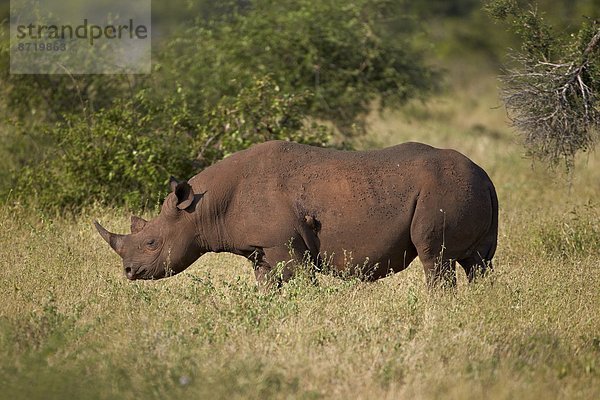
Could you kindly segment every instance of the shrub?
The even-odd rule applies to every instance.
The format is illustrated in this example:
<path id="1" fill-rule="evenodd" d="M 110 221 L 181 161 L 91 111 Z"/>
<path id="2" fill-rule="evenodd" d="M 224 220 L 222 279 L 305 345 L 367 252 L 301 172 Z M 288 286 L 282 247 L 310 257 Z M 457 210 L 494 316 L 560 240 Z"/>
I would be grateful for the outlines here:
<path id="1" fill-rule="evenodd" d="M 148 112 L 143 114 L 129 101 L 123 101 L 108 109 L 101 110 L 93 114 L 89 120 L 81 116 L 67 116 L 64 122 L 59 123 L 47 131 L 54 144 L 52 151 L 39 164 L 27 166 L 18 177 L 17 187 L 24 193 L 33 194 L 34 203 L 44 209 L 68 208 L 78 209 L 95 201 L 106 204 L 123 205 L 135 208 L 154 202 L 165 193 L 169 174 L 190 174 L 192 169 L 191 138 L 181 134 L 176 126 L 162 128 L 156 124 L 156 117 Z"/>
<path id="2" fill-rule="evenodd" d="M 255 143 L 278 139 L 320 146 L 324 146 L 329 142 L 330 134 L 329 130 L 313 121 L 306 120 L 304 115 L 306 102 L 312 97 L 308 91 L 297 95 L 283 93 L 270 77 L 254 79 L 250 87 L 244 88 L 234 97 L 225 97 L 211 110 L 204 116 L 204 122 L 199 128 L 195 148 L 199 150 L 196 160 L 201 167 L 209 165 L 220 159 L 237 151 L 248 147 Z"/>
<path id="3" fill-rule="evenodd" d="M 425 66 L 422 55 L 413 41 L 417 26 L 407 14 L 404 2 L 385 0 L 328 1 L 254 0 L 248 2 L 228 1 L 215 7 L 208 18 L 199 18 L 191 29 L 175 32 L 155 55 L 152 75 L 146 77 L 105 75 L 9 76 L 7 58 L 0 60 L 0 90 L 6 100 L 6 114 L 20 123 L 20 130 L 27 133 L 27 141 L 11 141 L 15 146 L 31 141 L 41 148 L 16 165 L 13 183 L 15 195 L 25 202 L 34 200 L 44 209 L 64 208 L 77 209 L 90 201 L 136 208 L 156 203 L 164 194 L 169 174 L 184 177 L 254 143 L 278 139 L 321 145 L 329 143 L 330 132 L 314 121 L 331 121 L 345 135 L 352 134 L 376 99 L 383 105 L 393 105 L 423 94 L 435 87 L 433 72 Z M 0 40 L 0 53 L 7 54 L 6 37 Z M 213 3 L 203 1 L 198 7 L 204 9 Z"/>
<path id="4" fill-rule="evenodd" d="M 218 21 L 207 24 L 202 20 L 194 27 L 178 34 L 158 61 L 161 69 L 178 81 L 191 94 L 200 95 L 196 101 L 213 103 L 224 94 L 231 95 L 247 85 L 253 76 L 270 74 L 283 92 L 297 94 L 308 90 L 316 94 L 305 103 L 307 113 L 314 117 L 332 122 L 347 135 L 352 134 L 370 108 L 374 100 L 379 99 L 383 105 L 398 105 L 411 98 L 423 96 L 436 86 L 436 74 L 425 65 L 423 54 L 414 43 L 414 36 L 418 29 L 404 2 L 385 0 L 360 0 L 349 2 L 342 0 L 319 2 L 308 0 L 253 0 L 240 11 Z"/>
<path id="5" fill-rule="evenodd" d="M 534 6 L 522 9 L 516 0 L 494 0 L 486 6 L 491 15 L 500 20 L 506 20 L 522 42 L 521 50 L 511 53 L 514 65 L 501 76 L 504 85 L 503 98 L 513 124 L 522 134 L 528 154 L 546 161 L 552 166 L 564 161 L 567 171 L 571 171 L 576 154 L 593 149 L 599 137 L 600 125 L 600 115 L 598 97 L 600 90 L 600 28 L 597 22 L 584 20 L 578 31 L 569 36 L 556 33 Z"/>
<path id="6" fill-rule="evenodd" d="M 126 206 L 135 209 L 158 204 L 166 193 L 169 175 L 188 178 L 201 168 L 209 165 L 230 154 L 258 142 L 275 139 L 290 140 L 324 146 L 328 139 L 327 130 L 315 124 L 306 124 L 301 108 L 306 96 L 285 95 L 268 77 L 255 80 L 253 84 L 232 98 L 225 98 L 214 108 L 202 114 L 192 112 L 183 91 L 177 90 L 157 105 L 149 91 L 141 91 L 132 99 L 117 102 L 112 107 L 93 113 L 89 117 L 78 115 L 65 116 L 65 121 L 57 124 L 46 132 L 54 144 L 53 150 L 37 164 L 26 167 L 18 174 L 16 185 L 22 193 L 28 193 L 28 197 L 22 196 L 22 201 L 31 201 L 46 210 L 65 209 L 77 210 L 93 201 L 110 205 Z"/>

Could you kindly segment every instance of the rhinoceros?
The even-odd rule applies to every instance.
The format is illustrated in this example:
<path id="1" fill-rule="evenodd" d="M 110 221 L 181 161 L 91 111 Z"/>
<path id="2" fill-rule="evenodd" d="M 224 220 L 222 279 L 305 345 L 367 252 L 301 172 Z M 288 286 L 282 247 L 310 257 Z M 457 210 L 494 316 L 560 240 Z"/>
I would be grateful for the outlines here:
<path id="1" fill-rule="evenodd" d="M 379 150 L 361 151 L 344 151 L 281 141 L 270 141 L 233 154 L 209 167 L 187 181 L 170 180 L 171 192 L 166 198 L 157 217 L 149 221 L 131 216 L 131 235 L 112 234 L 95 221 L 97 230 L 123 260 L 125 276 L 130 279 L 158 279 L 180 273 L 206 252 L 229 252 L 246 257 L 253 262 L 256 279 L 262 288 L 278 285 L 292 278 L 300 265 L 310 265 L 315 272 L 324 268 L 331 273 L 372 281 L 405 269 L 418 256 L 424 268 L 428 285 L 456 285 L 456 261 L 463 267 L 469 280 L 490 270 L 497 243 L 498 221 L 498 201 L 494 186 L 485 171 L 459 152 L 411 142 Z"/>

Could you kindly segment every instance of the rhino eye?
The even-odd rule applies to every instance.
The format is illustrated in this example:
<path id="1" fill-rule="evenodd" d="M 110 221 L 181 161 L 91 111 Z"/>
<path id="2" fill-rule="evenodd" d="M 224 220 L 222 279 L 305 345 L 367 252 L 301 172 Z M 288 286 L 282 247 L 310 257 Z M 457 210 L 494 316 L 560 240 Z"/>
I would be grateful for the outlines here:
<path id="1" fill-rule="evenodd" d="M 158 241 L 155 239 L 148 239 L 145 244 L 147 248 L 152 250 L 156 249 L 158 245 Z"/>

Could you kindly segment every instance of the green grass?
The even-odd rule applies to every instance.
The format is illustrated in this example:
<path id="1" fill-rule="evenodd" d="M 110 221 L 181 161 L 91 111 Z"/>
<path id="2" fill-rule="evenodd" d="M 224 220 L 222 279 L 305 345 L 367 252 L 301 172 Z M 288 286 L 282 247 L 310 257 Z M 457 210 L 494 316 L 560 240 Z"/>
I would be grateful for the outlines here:
<path id="1" fill-rule="evenodd" d="M 428 292 L 419 262 L 403 272 L 375 283 L 340 280 L 320 275 L 318 288 L 299 278 L 274 295 L 261 295 L 256 288 L 249 262 L 228 254 L 207 254 L 177 277 L 155 282 L 129 282 L 124 279 L 119 259 L 93 230 L 92 219 L 97 218 L 116 231 L 126 231 L 129 217 L 124 212 L 91 207 L 80 218 L 50 217 L 15 205 L 0 210 L 0 398 L 12 399 L 265 398 L 432 398 L 469 399 L 600 398 L 600 161 L 594 153 L 579 163 L 571 188 L 562 176 L 530 165 L 498 106 L 493 80 L 482 80 L 436 99 L 427 106 L 416 103 L 380 118 L 371 118 L 370 127 L 379 134 L 363 146 L 370 146 L 416 140 L 463 151 L 487 170 L 497 186 L 500 200 L 500 235 L 494 276 L 469 286 L 461 270 L 456 292 Z"/>

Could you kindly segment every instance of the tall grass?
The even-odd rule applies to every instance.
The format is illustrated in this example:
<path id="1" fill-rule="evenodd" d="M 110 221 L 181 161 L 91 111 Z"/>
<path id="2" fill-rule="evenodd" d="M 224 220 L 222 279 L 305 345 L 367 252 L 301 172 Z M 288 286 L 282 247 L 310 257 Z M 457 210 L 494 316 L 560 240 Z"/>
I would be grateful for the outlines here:
<path id="1" fill-rule="evenodd" d="M 93 206 L 80 217 L 51 219 L 19 205 L 0 209 L 0 399 L 111 398 L 451 398 L 462 399 L 497 398 L 600 398 L 600 297 L 599 202 L 600 162 L 594 153 L 579 166 L 571 188 L 564 180 L 540 168 L 533 169 L 506 125 L 496 99 L 493 81 L 479 80 L 477 85 L 443 96 L 428 106 L 416 104 L 371 122 L 371 129 L 380 133 L 369 146 L 415 140 L 459 149 L 487 169 L 497 187 L 500 199 L 500 237 L 494 276 L 468 286 L 462 272 L 456 292 L 428 292 L 418 261 L 405 271 L 372 284 L 319 275 L 320 286 L 313 286 L 305 279 L 294 280 L 277 293 L 266 295 L 257 292 L 249 262 L 229 254 L 207 254 L 179 276 L 156 282 L 128 282 L 123 278 L 119 259 L 98 236 L 89 221 L 99 217 L 118 232 L 127 230 L 127 214 Z"/>

